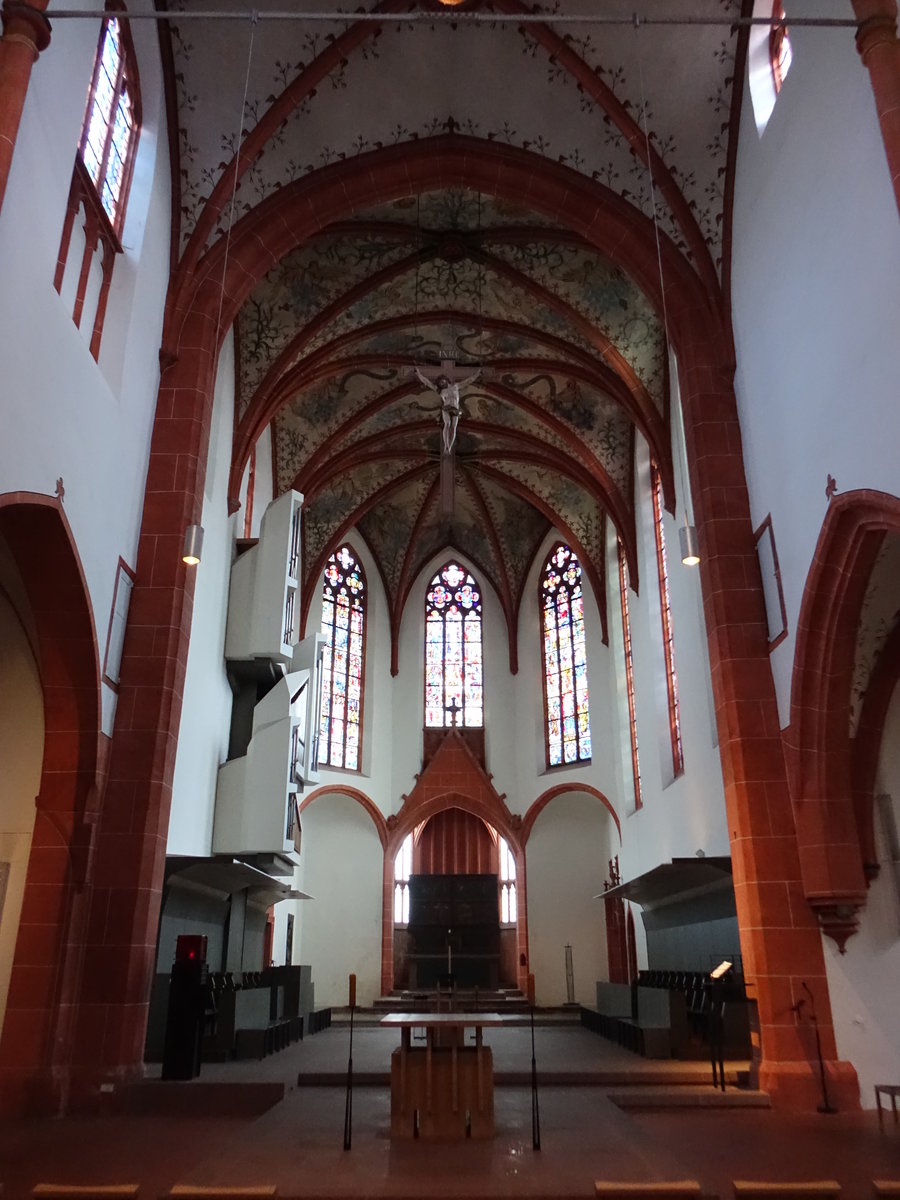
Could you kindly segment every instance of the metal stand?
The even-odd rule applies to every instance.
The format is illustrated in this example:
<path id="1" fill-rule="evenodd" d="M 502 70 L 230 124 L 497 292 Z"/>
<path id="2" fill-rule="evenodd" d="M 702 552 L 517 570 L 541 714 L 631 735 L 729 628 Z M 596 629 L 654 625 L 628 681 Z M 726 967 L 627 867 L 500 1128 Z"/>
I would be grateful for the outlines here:
<path id="1" fill-rule="evenodd" d="M 343 1150 L 351 1150 L 352 1132 L 352 1082 L 353 1060 L 352 1056 L 354 1015 L 355 1005 L 351 1003 L 350 1010 L 350 1044 L 348 1064 L 345 1110 Z"/>
<path id="2" fill-rule="evenodd" d="M 532 1083 L 532 1116 L 533 1150 L 541 1150 L 539 1105 L 538 1094 L 534 1034 L 534 1008 L 533 1003 L 530 1010 L 531 1024 L 531 1034 L 532 1056 L 531 1061 Z"/>
<path id="3" fill-rule="evenodd" d="M 814 1029 L 822 1095 L 822 1104 L 818 1105 L 817 1112 L 824 1114 L 836 1114 L 839 1110 L 831 1104 L 827 1089 L 827 1080 L 821 1048 L 821 1041 L 815 1009 L 815 1004 L 813 996 L 805 981 L 800 984 L 810 998 L 810 1012 L 809 1017 Z"/>
<path id="4" fill-rule="evenodd" d="M 710 999 L 707 1028 L 710 1050 L 713 1087 L 726 1091 L 724 1064 L 724 1013 L 725 1003 L 722 986 L 717 982 L 713 982 L 710 987 Z"/>

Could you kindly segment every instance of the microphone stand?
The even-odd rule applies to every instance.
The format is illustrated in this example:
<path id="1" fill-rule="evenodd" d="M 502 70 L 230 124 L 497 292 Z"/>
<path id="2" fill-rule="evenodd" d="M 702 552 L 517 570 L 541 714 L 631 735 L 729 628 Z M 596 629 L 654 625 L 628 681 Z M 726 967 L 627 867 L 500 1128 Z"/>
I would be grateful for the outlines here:
<path id="1" fill-rule="evenodd" d="M 821 1046 L 821 1039 L 815 1009 L 815 1003 L 813 995 L 806 982 L 802 981 L 801 986 L 809 997 L 810 1005 L 809 1019 L 813 1027 L 814 1031 L 822 1097 L 822 1102 L 817 1108 L 818 1112 L 824 1114 L 836 1114 L 839 1110 L 831 1104 L 827 1089 L 827 1080 Z M 799 1018 L 802 1009 L 806 1002 L 802 997 L 792 1008 Z"/>

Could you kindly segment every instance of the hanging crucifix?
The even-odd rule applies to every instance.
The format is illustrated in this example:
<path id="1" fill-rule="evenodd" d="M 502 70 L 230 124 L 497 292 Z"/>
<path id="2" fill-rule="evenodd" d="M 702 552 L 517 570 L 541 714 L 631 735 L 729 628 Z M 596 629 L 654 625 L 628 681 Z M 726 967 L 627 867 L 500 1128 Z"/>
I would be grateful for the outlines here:
<path id="1" fill-rule="evenodd" d="M 416 366 L 415 373 L 420 382 L 439 396 L 442 421 L 441 448 L 441 514 L 446 517 L 452 516 L 454 504 L 455 446 L 459 419 L 461 412 L 460 389 L 476 381 L 481 373 L 480 369 L 462 378 L 458 365 L 454 360 L 448 360 L 442 363 L 433 379 L 426 375 Z"/>
<path id="2" fill-rule="evenodd" d="M 446 707 L 446 712 L 450 715 L 451 721 L 451 726 L 455 728 L 458 723 L 457 717 L 462 711 L 462 707 L 455 697 L 454 697 Z"/>

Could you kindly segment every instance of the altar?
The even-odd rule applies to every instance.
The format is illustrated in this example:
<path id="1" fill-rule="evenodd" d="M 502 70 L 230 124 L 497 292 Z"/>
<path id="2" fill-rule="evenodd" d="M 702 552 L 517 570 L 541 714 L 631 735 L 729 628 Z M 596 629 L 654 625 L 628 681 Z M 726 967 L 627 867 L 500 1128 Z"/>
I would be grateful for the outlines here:
<path id="1" fill-rule="evenodd" d="M 391 1136 L 396 1138 L 453 1139 L 487 1139 L 494 1135 L 494 1088 L 492 1051 L 483 1042 L 483 1029 L 521 1021 L 515 1014 L 453 1012 L 409 1013 L 396 1012 L 382 1018 L 380 1025 L 401 1029 L 401 1044 L 391 1055 Z M 424 1046 L 412 1046 L 412 1032 L 420 1029 L 424 1031 Z M 475 1043 L 466 1044 L 466 1029 L 475 1029 Z"/>

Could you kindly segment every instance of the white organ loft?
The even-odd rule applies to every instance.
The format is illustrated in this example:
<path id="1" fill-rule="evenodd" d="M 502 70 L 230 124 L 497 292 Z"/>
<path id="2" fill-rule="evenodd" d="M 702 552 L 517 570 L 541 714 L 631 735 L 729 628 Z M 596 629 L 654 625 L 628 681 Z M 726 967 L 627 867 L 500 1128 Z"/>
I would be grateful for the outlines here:
<path id="1" fill-rule="evenodd" d="M 306 785 L 318 782 L 318 748 L 322 687 L 322 666 L 326 638 L 317 632 L 298 643 L 301 495 L 291 490 L 270 504 L 261 522 L 259 540 L 240 554 L 232 566 L 225 648 L 228 675 L 234 695 L 229 757 L 218 772 L 212 849 L 214 854 L 270 859 L 281 875 L 297 864 L 300 844 L 298 797 Z"/>

